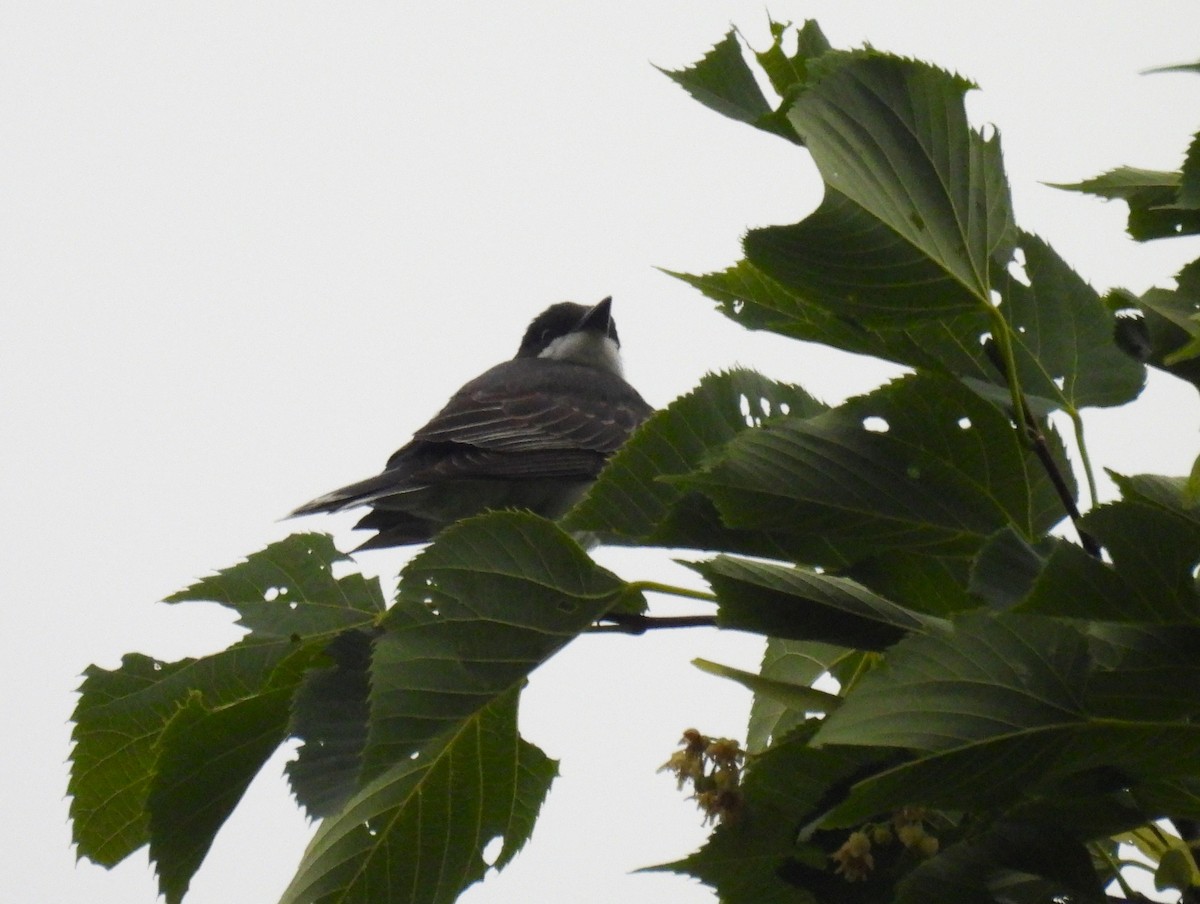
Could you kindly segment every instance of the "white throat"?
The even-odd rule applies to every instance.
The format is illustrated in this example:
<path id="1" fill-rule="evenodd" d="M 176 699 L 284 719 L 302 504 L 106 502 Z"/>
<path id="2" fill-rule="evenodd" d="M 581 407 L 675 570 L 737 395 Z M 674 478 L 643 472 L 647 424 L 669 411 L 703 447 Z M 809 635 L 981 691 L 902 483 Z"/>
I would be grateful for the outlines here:
<path id="1" fill-rule="evenodd" d="M 623 374 L 617 343 L 611 337 L 588 331 L 581 331 L 566 334 L 551 341 L 539 356 L 578 364 L 608 371 L 618 376 Z"/>

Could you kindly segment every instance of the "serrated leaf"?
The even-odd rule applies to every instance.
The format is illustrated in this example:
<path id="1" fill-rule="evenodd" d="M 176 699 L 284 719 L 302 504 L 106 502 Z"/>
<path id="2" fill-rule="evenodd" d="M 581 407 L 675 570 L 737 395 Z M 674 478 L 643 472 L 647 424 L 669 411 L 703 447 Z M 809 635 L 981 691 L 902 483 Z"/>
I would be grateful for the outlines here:
<path id="1" fill-rule="evenodd" d="M 334 662 L 329 667 L 309 669 L 293 701 L 289 734 L 301 740 L 296 757 L 284 767 L 294 794 L 311 818 L 321 818 L 337 812 L 358 788 L 369 721 L 369 672 L 374 634 L 352 629 L 334 638 L 324 651 Z"/>
<path id="2" fill-rule="evenodd" d="M 1176 202 L 1181 207 L 1194 210 L 1200 207 L 1200 133 L 1196 133 L 1189 145 L 1182 168 L 1181 180 Z"/>
<path id="3" fill-rule="evenodd" d="M 1178 291 L 1151 289 L 1132 302 L 1140 317 L 1123 317 L 1121 321 L 1127 345 L 1131 336 L 1142 352 L 1145 361 L 1193 384 L 1200 387 L 1200 367 L 1195 358 L 1188 357 L 1188 350 L 1198 339 L 1197 323 L 1200 316 L 1200 289 L 1190 285 L 1191 273 L 1200 273 L 1200 268 L 1192 264 L 1179 275 L 1180 287 Z M 1188 288 L 1184 288 L 1185 273 L 1189 279 Z"/>
<path id="4" fill-rule="evenodd" d="M 312 652 L 286 639 L 267 642 L 242 641 L 226 650 L 200 659 L 186 659 L 171 663 L 136 654 L 126 655 L 116 671 L 92 666 L 87 669 L 74 715 L 72 765 L 69 789 L 74 836 L 80 855 L 106 866 L 114 865 L 150 840 L 147 805 L 164 732 L 174 713 L 196 691 L 210 707 L 228 706 L 271 690 L 273 675 L 291 676 L 294 670 L 285 665 L 293 657 L 307 657 Z"/>
<path id="5" fill-rule="evenodd" d="M 1056 188 L 1090 194 L 1109 200 L 1117 199 L 1146 204 L 1155 199 L 1172 198 L 1180 183 L 1180 176 L 1178 172 L 1150 170 L 1132 167 L 1119 167 L 1100 175 L 1077 183 L 1051 184 Z"/>
<path id="6" fill-rule="evenodd" d="M 722 525 L 709 504 L 662 478 L 691 472 L 701 466 L 734 437 L 760 423 L 783 414 L 810 416 L 827 408 L 798 387 L 778 383 L 752 371 L 736 370 L 705 376 L 697 388 L 657 413 L 615 454 L 585 499 L 561 522 L 568 531 L 596 532 L 614 541 L 681 547 L 727 549 L 766 556 L 779 549 L 768 536 L 740 536 Z"/>
<path id="7" fill-rule="evenodd" d="M 1120 167 L 1079 183 L 1053 185 L 1053 187 L 1088 193 L 1110 200 L 1117 199 L 1125 201 L 1129 205 L 1128 232 L 1135 240 L 1142 241 L 1200 233 L 1200 212 L 1177 204 L 1183 176 L 1178 172 L 1149 170 L 1132 167 Z"/>
<path id="8" fill-rule="evenodd" d="M 721 114 L 736 120 L 761 127 L 770 119 L 773 110 L 760 89 L 753 73 L 746 61 L 735 31 L 731 30 L 722 41 L 717 44 L 695 65 L 678 70 L 659 69 L 683 88 L 699 102 Z"/>
<path id="9" fill-rule="evenodd" d="M 1070 413 L 1086 406 L 1117 406 L 1131 401 L 1140 394 L 1146 378 L 1144 366 L 1121 350 L 1115 340 L 1116 320 L 1095 291 L 1045 242 L 1033 235 L 1021 233 L 1019 243 L 1029 287 L 1014 278 L 996 281 L 1003 297 L 1001 310 L 1014 334 L 1014 350 L 1019 378 L 1024 393 L 1049 400 Z"/>
<path id="10" fill-rule="evenodd" d="M 462 521 L 442 532 L 401 574 L 398 596 L 375 643 L 371 667 L 371 720 L 364 760 L 366 777 L 374 777 L 468 720 L 524 682 L 530 672 L 617 604 L 627 591 L 625 582 L 596 564 L 554 523 L 523 512 L 495 512 Z"/>
<path id="11" fill-rule="evenodd" d="M 873 323 L 901 323 L 990 306 L 992 261 L 1007 262 L 1015 237 L 1008 191 L 1000 160 L 998 137 L 986 140 L 968 126 L 963 99 L 971 83 L 924 64 L 870 52 L 846 54 L 799 97 L 789 110 L 789 120 L 809 148 L 827 186 L 820 209 L 800 225 L 751 231 L 745 242 L 747 259 L 775 280 L 842 313 Z"/>
<path id="12" fill-rule="evenodd" d="M 1145 381 L 1145 368 L 1118 345 L 1118 320 L 1100 298 L 1052 249 L 1036 236 L 1020 233 L 1017 243 L 1024 259 L 1028 286 L 1000 268 L 993 268 L 993 286 L 1001 296 L 1000 313 L 1010 327 L 1021 388 L 1036 406 L 1074 411 L 1084 407 L 1120 405 L 1138 396 Z M 1003 374 L 990 359 L 985 341 L 995 329 L 987 309 L 977 308 L 899 325 L 869 323 L 845 310 L 840 302 L 832 307 L 820 301 L 823 296 L 788 287 L 746 259 L 722 272 L 700 276 L 672 273 L 720 303 L 723 313 L 750 329 L 762 329 L 896 362 L 920 369 L 941 371 L 1009 393 Z M 825 225 L 806 221 L 801 226 L 825 234 Z M 801 236 L 799 254 L 806 255 L 811 244 L 807 236 Z M 859 264 L 847 262 L 847 269 L 858 273 Z M 789 260 L 803 262 L 783 248 Z"/>
<path id="13" fill-rule="evenodd" d="M 356 573 L 337 579 L 332 576 L 332 564 L 350 559 L 335 548 L 328 534 L 305 533 L 292 535 L 248 557 L 244 561 L 197 582 L 185 589 L 166 598 L 165 602 L 210 601 L 227 606 L 240 613 L 238 623 L 258 637 L 275 637 L 325 635 L 368 624 L 385 610 L 383 596 L 377 580 L 369 580 Z"/>
<path id="14" fill-rule="evenodd" d="M 169 904 L 182 902 L 192 877 L 206 856 L 216 834 L 239 801 L 252 779 L 286 736 L 290 701 L 295 688 L 294 682 L 214 710 L 205 704 L 200 694 L 193 692 L 168 722 L 159 740 L 159 751 L 146 805 L 149 816 L 150 855 L 157 868 L 160 892 Z"/>
<path id="15" fill-rule="evenodd" d="M 969 614 L 956 621 L 953 632 L 946 630 L 912 636 L 893 647 L 882 666 L 863 678 L 836 713 L 827 717 L 813 743 L 903 747 L 926 751 L 960 748 L 998 735 L 1084 719 L 1082 692 L 1089 664 L 1086 638 L 1066 624 L 1038 618 L 996 618 Z"/>
<path id="16" fill-rule="evenodd" d="M 1020 441 L 1005 414 L 952 379 L 914 374 L 827 414 L 809 419 L 784 418 L 738 436 L 725 447 L 719 460 L 707 469 L 679 481 L 711 497 L 730 527 L 776 533 L 798 559 L 812 564 L 837 567 L 891 548 L 942 556 L 971 555 L 992 532 L 1010 523 L 1024 535 L 1036 537 L 1063 517 L 1058 494 L 1039 461 Z M 1065 462 L 1060 442 L 1048 432 L 1053 456 Z M 1070 482 L 1070 470 L 1063 464 L 1061 473 Z"/>
<path id="17" fill-rule="evenodd" d="M 516 727 L 518 691 L 514 688 L 467 718 L 413 759 L 404 759 L 391 766 L 353 797 L 343 812 L 322 822 L 280 904 L 331 904 L 335 902 L 388 900 L 389 904 L 451 904 L 471 884 L 481 879 L 488 867 L 482 852 L 493 838 L 503 837 L 503 846 L 494 866 L 500 868 L 512 859 L 529 836 L 539 808 L 557 770 L 555 762 L 519 736 Z"/>
<path id="18" fill-rule="evenodd" d="M 1058 792 L 1067 783 L 1089 779 L 1092 793 L 1105 793 L 1171 777 L 1192 775 L 1200 765 L 1200 729 L 1188 722 L 1200 702 L 1197 692 L 1180 693 L 1181 682 L 1197 685 L 1188 647 L 1195 637 L 1170 638 L 1170 631 L 1151 636 L 1136 628 L 1113 627 L 1092 638 L 1071 623 L 1049 619 L 978 613 L 959 618 L 953 633 L 917 635 L 902 642 L 846 696 L 842 706 L 825 720 L 813 743 L 900 745 L 916 752 L 915 759 L 859 781 L 823 821 L 826 826 L 851 826 L 897 807 L 921 805 L 954 810 L 995 809 Z"/>
<path id="19" fill-rule="evenodd" d="M 718 622 L 722 627 L 753 631 L 775 637 L 820 641 L 858 649 L 884 649 L 909 634 L 938 628 L 940 620 L 917 614 L 874 594 L 851 580 L 800 568 L 721 556 L 690 565 L 710 583 L 718 598 Z"/>
<path id="20" fill-rule="evenodd" d="M 1112 564 L 1098 561 L 1069 543 L 1057 546 L 1020 610 L 1069 617 L 1164 623 L 1194 623 L 1200 620 L 1200 601 L 1192 571 L 1200 560 L 1200 521 L 1136 499 L 1127 499 L 1091 510 L 1081 521 L 1081 527 L 1099 541 L 1111 556 Z"/>
<path id="21" fill-rule="evenodd" d="M 772 21 L 770 27 L 773 39 L 772 45 L 764 51 L 755 51 L 755 57 L 776 93 L 782 97 L 789 98 L 805 87 L 808 80 L 808 65 L 810 61 L 830 51 L 832 47 L 815 20 L 806 20 L 796 32 L 796 47 L 794 52 L 789 54 L 783 48 L 784 40 L 791 29 L 788 25 Z"/>

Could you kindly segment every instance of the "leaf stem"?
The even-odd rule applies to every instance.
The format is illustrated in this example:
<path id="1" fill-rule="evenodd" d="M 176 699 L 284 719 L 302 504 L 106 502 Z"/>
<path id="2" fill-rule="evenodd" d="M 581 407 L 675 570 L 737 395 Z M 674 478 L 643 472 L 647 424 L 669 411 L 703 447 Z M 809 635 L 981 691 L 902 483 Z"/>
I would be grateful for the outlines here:
<path id="1" fill-rule="evenodd" d="M 1086 445 L 1084 437 L 1082 420 L 1078 411 L 1071 411 L 1070 416 L 1072 421 L 1076 443 L 1088 488 L 1090 503 L 1091 507 L 1095 507 L 1098 503 L 1098 491 L 1094 471 Z"/>
<path id="2" fill-rule="evenodd" d="M 709 591 L 690 589 L 648 580 L 628 582 L 627 589 L 633 592 L 651 592 L 710 602 L 717 602 L 717 597 Z"/>
<path id="3" fill-rule="evenodd" d="M 999 364 L 1009 389 L 1014 415 L 1019 421 L 1020 434 L 1025 441 L 1033 445 L 1035 441 L 1034 433 L 1030 432 L 1030 423 L 1024 417 L 1027 408 L 1018 378 L 1011 328 L 997 306 L 989 303 L 988 308 L 993 324 L 992 334 L 996 342 L 1000 357 Z"/>

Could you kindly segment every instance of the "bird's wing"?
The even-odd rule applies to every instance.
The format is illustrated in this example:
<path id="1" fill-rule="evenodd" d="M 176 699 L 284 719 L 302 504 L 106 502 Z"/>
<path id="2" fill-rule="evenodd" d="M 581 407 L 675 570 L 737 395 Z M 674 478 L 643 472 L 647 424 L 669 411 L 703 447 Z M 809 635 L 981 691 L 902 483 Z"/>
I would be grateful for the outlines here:
<path id="1" fill-rule="evenodd" d="M 615 374 L 566 362 L 546 361 L 531 369 L 526 362 L 509 361 L 495 367 L 465 385 L 433 419 L 414 434 L 413 439 L 390 457 L 383 473 L 328 493 L 298 508 L 293 515 L 335 511 L 364 504 L 404 510 L 410 494 L 445 480 L 511 480 L 534 479 L 586 482 L 596 478 L 608 457 L 653 410 L 632 387 Z"/>
<path id="2" fill-rule="evenodd" d="M 531 371 L 526 362 L 505 362 L 464 386 L 430 422 L 414 434 L 415 443 L 455 443 L 481 450 L 537 456 L 530 453 L 577 452 L 612 454 L 653 410 L 628 383 L 612 373 L 567 362 L 546 362 Z"/>

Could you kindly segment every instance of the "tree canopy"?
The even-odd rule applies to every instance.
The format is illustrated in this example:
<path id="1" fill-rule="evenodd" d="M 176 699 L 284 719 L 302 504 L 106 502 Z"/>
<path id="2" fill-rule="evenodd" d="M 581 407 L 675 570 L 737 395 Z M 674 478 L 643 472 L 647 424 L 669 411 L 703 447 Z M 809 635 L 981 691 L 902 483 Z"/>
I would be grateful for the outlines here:
<path id="1" fill-rule="evenodd" d="M 167 902 L 181 902 L 215 835 L 264 761 L 288 737 L 302 742 L 287 775 L 298 803 L 321 823 L 283 902 L 452 902 L 491 867 L 503 868 L 528 839 L 558 766 L 516 728 L 521 691 L 532 670 L 595 625 L 632 632 L 672 626 L 647 609 L 647 584 L 599 567 L 574 539 L 584 531 L 612 543 L 699 551 L 701 621 L 768 637 L 760 674 L 700 663 L 754 691 L 745 743 L 689 730 L 668 765 L 715 825 L 702 849 L 660 868 L 710 884 L 725 904 L 1102 901 L 1124 887 L 1122 845 L 1135 844 L 1154 864 L 1157 885 L 1193 895 L 1200 877 L 1191 846 L 1200 816 L 1200 469 L 1186 476 L 1112 474 L 1121 497 L 1101 502 L 1080 412 L 1134 403 L 1152 366 L 1200 386 L 1200 259 L 1151 292 L 1095 291 L 1046 242 L 1015 224 L 997 131 L 973 127 L 963 105 L 971 82 L 932 65 L 871 49 L 835 50 L 810 21 L 796 29 L 772 22 L 773 44 L 753 51 L 732 31 L 693 66 L 665 74 L 711 110 L 786 140 L 814 162 L 826 186 L 819 209 L 795 224 L 750 230 L 741 260 L 715 274 L 677 274 L 739 325 L 902 364 L 904 376 L 835 407 L 748 369 L 713 374 L 650 419 L 614 457 L 588 496 L 558 524 L 521 512 L 490 512 L 450 527 L 405 566 L 393 598 L 360 574 L 333 577 L 342 556 L 325 534 L 296 534 L 167 598 L 167 604 L 212 601 L 235 610 L 246 636 L 224 651 L 169 663 L 130 653 L 118 669 L 88 668 L 76 712 L 70 793 L 79 854 L 109 866 L 148 844 Z M 1200 233 L 1200 135 L 1175 173 L 1123 167 L 1065 187 L 1128 203 L 1130 236 L 1141 241 Z M 503 845 L 490 864 L 483 850 L 498 837 Z"/>

